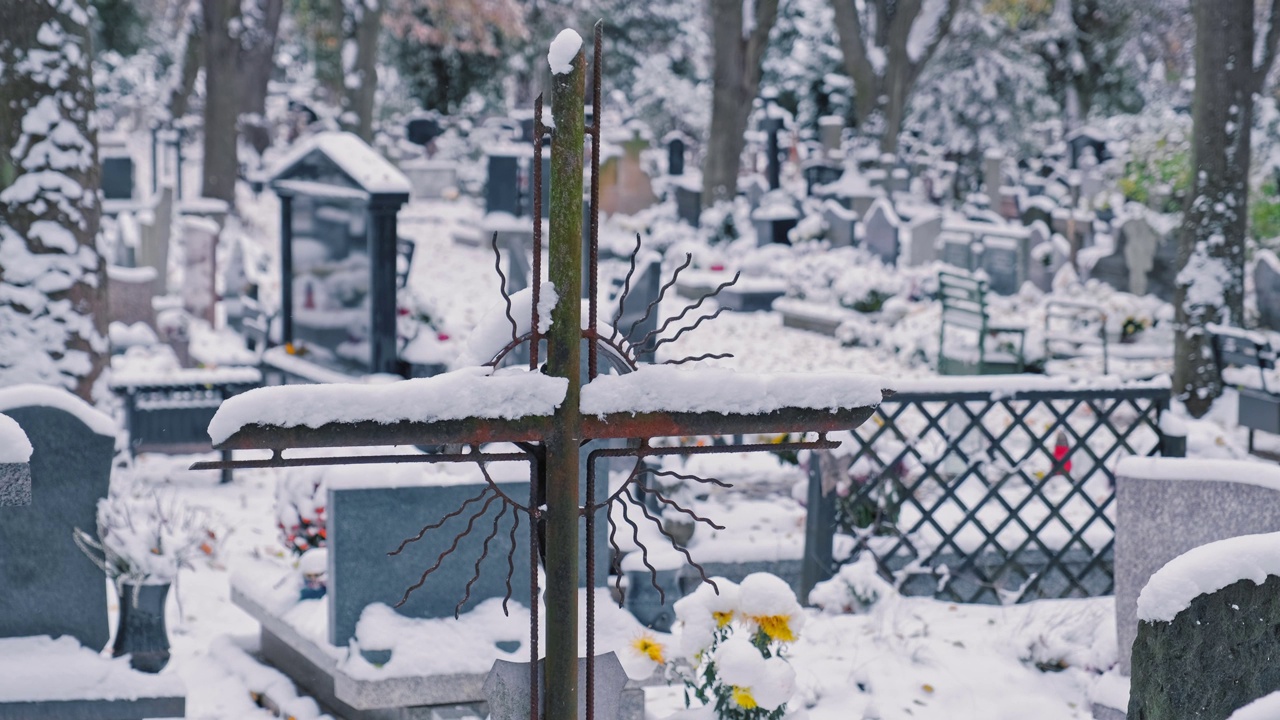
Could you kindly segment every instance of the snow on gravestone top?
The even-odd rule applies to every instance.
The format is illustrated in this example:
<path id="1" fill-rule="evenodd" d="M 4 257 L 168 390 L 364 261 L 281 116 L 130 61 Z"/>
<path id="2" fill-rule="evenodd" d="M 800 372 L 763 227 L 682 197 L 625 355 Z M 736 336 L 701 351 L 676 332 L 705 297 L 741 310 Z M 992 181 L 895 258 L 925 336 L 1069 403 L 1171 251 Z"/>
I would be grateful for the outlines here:
<path id="1" fill-rule="evenodd" d="M 329 131 L 315 134 L 300 141 L 266 173 L 267 177 L 275 178 L 285 173 L 313 151 L 320 151 L 368 193 L 407 194 L 411 191 L 411 184 L 406 176 L 357 136 L 346 132 Z"/>
<path id="2" fill-rule="evenodd" d="M 115 438 L 118 429 L 115 420 L 92 407 L 76 396 L 64 390 L 50 386 L 31 384 L 23 384 L 0 389 L 0 412 L 17 408 L 38 406 L 49 407 L 64 411 L 74 416 L 86 425 L 94 433 Z"/>
<path id="3" fill-rule="evenodd" d="M 1142 480 L 1227 482 L 1249 484 L 1273 490 L 1280 491 L 1280 468 L 1272 464 L 1247 461 L 1171 458 L 1126 457 L 1117 464 L 1115 476 Z"/>
<path id="4" fill-rule="evenodd" d="M 581 413 L 602 416 L 613 413 L 678 412 L 710 412 L 748 414 L 764 414 L 787 408 L 825 409 L 834 410 L 878 405 L 889 383 L 877 376 L 838 372 L 762 374 L 742 373 L 720 368 L 683 369 L 661 366 L 643 366 L 633 373 L 617 376 L 600 376 L 582 388 Z"/>
<path id="5" fill-rule="evenodd" d="M 583 42 L 581 37 L 576 31 L 566 28 L 559 33 L 550 45 L 547 57 L 551 71 L 554 75 L 566 74 L 571 71 L 572 61 L 581 48 Z"/>
<path id="6" fill-rule="evenodd" d="M 29 462 L 33 449 L 26 435 L 16 421 L 0 413 L 0 464 L 17 463 L 25 463 Z"/>
<path id="7" fill-rule="evenodd" d="M 1269 576 L 1280 576 L 1280 533 L 1267 533 L 1229 538 L 1197 547 L 1171 560 L 1151 577 L 1138 597 L 1137 614 L 1139 620 L 1149 622 L 1170 622 L 1198 596 L 1216 592 L 1244 579 L 1248 579 L 1261 586 Z"/>
<path id="8" fill-rule="evenodd" d="M 7 680 L 0 684 L 0 704 L 79 700 L 135 700 L 140 698 L 177 697 L 185 695 L 183 683 L 176 673 L 150 674 L 133 670 L 125 658 L 104 658 L 96 651 L 82 647 L 73 637 L 65 636 L 53 639 L 47 636 L 0 638 L 0 676 Z"/>
<path id="9" fill-rule="evenodd" d="M 401 422 L 431 422 L 472 418 L 505 419 L 552 415 L 565 396 L 568 380 L 528 372 L 521 368 L 502 369 L 491 374 L 489 368 L 463 368 L 430 378 L 406 380 L 379 385 L 344 383 L 259 388 L 230 398 L 221 405 L 209 425 L 209 434 L 214 444 L 220 444 L 247 425 L 318 428 L 329 424 L 371 421 L 386 424 Z"/>

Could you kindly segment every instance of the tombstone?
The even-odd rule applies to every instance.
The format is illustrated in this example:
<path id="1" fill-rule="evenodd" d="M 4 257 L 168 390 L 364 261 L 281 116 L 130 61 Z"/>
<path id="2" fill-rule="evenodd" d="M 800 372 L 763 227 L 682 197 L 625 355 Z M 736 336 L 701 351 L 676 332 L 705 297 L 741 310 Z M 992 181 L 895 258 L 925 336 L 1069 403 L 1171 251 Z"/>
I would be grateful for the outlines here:
<path id="1" fill-rule="evenodd" d="M 843 172 L 843 167 L 839 164 L 820 159 L 807 162 L 802 166 L 802 173 L 806 183 L 806 191 L 809 196 L 815 195 L 815 188 L 827 185 L 838 181 Z"/>
<path id="2" fill-rule="evenodd" d="M 770 193 L 752 213 L 751 218 L 756 231 L 757 246 L 762 247 L 771 243 L 790 244 L 789 231 L 798 224 L 799 214 L 789 197 L 782 193 L 776 194 Z"/>
<path id="3" fill-rule="evenodd" d="M 513 152 L 501 152 L 495 151 L 488 154 L 485 197 L 486 201 L 486 213 L 504 212 L 517 217 L 521 215 L 519 172 L 519 157 Z"/>
<path id="4" fill-rule="evenodd" d="M 1172 301 L 1176 280 L 1176 243 L 1152 226 L 1145 215 L 1128 217 L 1115 235 L 1115 244 L 1111 254 L 1099 259 L 1092 269 L 1090 276 L 1105 282 L 1118 290 L 1138 295 L 1151 293 L 1167 301 Z"/>
<path id="5" fill-rule="evenodd" d="M 680 176 L 678 180 L 672 182 L 675 197 L 677 216 L 680 220 L 694 228 L 699 227 L 702 208 L 701 188 L 698 184 L 698 179 L 691 176 Z"/>
<path id="6" fill-rule="evenodd" d="M 64 390 L 44 386 L 20 385 L 0 390 L 0 410 L 14 420 L 30 440 L 31 506 L 0 508 L 0 609 L 0 637 L 53 636 L 69 635 L 94 652 L 104 647 L 109 639 L 106 582 L 102 570 L 80 551 L 72 538 L 73 529 L 96 530 L 96 505 L 107 493 L 117 429 L 114 421 Z"/>
<path id="7" fill-rule="evenodd" d="M 491 720 L 522 720 L 529 717 L 531 698 L 529 664 L 497 660 L 484 681 L 484 692 Z M 643 706 L 643 701 L 637 704 L 634 699 L 624 699 L 624 689 L 629 679 L 614 651 L 596 657 L 593 677 L 595 681 L 592 717 L 598 720 L 631 720 L 623 715 L 623 708 L 630 710 Z M 586 718 L 586 691 L 585 684 L 587 659 L 580 657 L 578 663 L 578 706 L 576 718 Z M 538 660 L 539 668 L 538 676 L 540 686 L 545 687 L 545 660 Z M 644 690 L 636 689 L 629 692 L 642 694 Z M 545 693 L 540 691 L 539 696 L 545 698 Z"/>
<path id="8" fill-rule="evenodd" d="M 182 293 L 184 309 L 193 316 L 203 319 L 212 326 L 214 322 L 216 295 L 215 285 L 216 253 L 220 229 L 216 223 L 205 218 L 183 217 L 180 221 L 185 263 Z"/>
<path id="9" fill-rule="evenodd" d="M 944 263 L 968 272 L 975 270 L 974 259 L 973 239 L 970 234 L 954 231 L 944 230 L 938 235 L 939 251 L 939 259 Z"/>
<path id="10" fill-rule="evenodd" d="M 602 163 L 599 186 L 601 212 L 608 214 L 621 213 L 629 216 L 652 205 L 656 200 L 649 177 L 642 168 L 641 153 L 649 147 L 649 140 L 637 128 L 622 144 L 624 152 L 621 157 L 612 157 Z M 548 172 L 544 177 L 550 177 Z M 545 197 L 547 203 L 550 197 Z"/>
<path id="11" fill-rule="evenodd" d="M 841 116 L 827 115 L 818 118 L 819 138 L 827 154 L 838 153 L 841 148 L 844 120 Z"/>
<path id="12" fill-rule="evenodd" d="M 983 162 L 983 185 L 992 208 L 998 208 L 1000 204 L 1000 189 L 1004 184 L 1003 166 L 1005 159 L 1004 151 L 997 149 L 989 149 L 984 153 Z"/>
<path id="13" fill-rule="evenodd" d="M 781 161 L 778 134 L 785 126 L 784 118 L 767 115 L 759 121 L 758 130 L 766 134 L 766 177 L 770 191 L 780 189 L 780 175 Z"/>
<path id="14" fill-rule="evenodd" d="M 906 226 L 900 234 L 902 239 L 898 262 L 908 267 L 925 265 L 936 261 L 938 257 L 938 241 L 943 225 L 943 214 L 938 212 L 925 212 L 916 216 Z"/>
<path id="15" fill-rule="evenodd" d="M 170 187 L 164 186 L 160 190 L 147 218 L 146 213 L 139 215 L 139 245 L 135 260 L 137 266 L 147 266 L 156 270 L 159 281 L 156 288 L 156 294 L 165 294 L 167 290 L 168 257 L 173 218 L 174 190 Z"/>
<path id="16" fill-rule="evenodd" d="M 458 164 L 452 161 L 432 160 L 417 160 L 401 164 L 401 169 L 409 179 L 412 188 L 410 196 L 414 199 L 437 199 L 442 198 L 452 191 L 456 190 L 458 183 Z"/>
<path id="17" fill-rule="evenodd" d="M 739 180 L 739 191 L 745 195 L 749 205 L 753 210 L 759 206 L 762 199 L 769 191 L 768 185 L 763 177 L 757 174 L 754 174 Z"/>
<path id="18" fill-rule="evenodd" d="M 910 171 L 906 168 L 902 167 L 897 167 L 889 171 L 889 178 L 887 187 L 890 193 L 906 193 L 910 190 L 911 176 Z"/>
<path id="19" fill-rule="evenodd" d="M 1016 221 L 1020 219 L 1021 213 L 1020 209 L 1021 201 L 1025 193 L 1021 188 L 1004 186 L 999 189 L 999 200 L 994 207 L 1000 215 L 1005 219 L 1011 221 Z"/>
<path id="20" fill-rule="evenodd" d="M 1098 129 L 1090 127 L 1084 127 L 1070 133 L 1066 138 L 1070 161 L 1070 168 L 1075 169 L 1080 168 L 1080 161 L 1087 147 L 1091 152 L 1100 163 L 1113 157 L 1107 147 L 1108 138 L 1106 134 Z"/>
<path id="21" fill-rule="evenodd" d="M 853 246 L 857 244 L 856 228 L 858 221 L 858 215 L 833 200 L 827 200 L 823 206 L 823 214 L 827 229 L 827 236 L 832 248 Z"/>
<path id="22" fill-rule="evenodd" d="M 1280 331 L 1280 261 L 1271 250 L 1259 250 L 1256 255 L 1256 263 L 1254 267 L 1254 284 L 1260 325 L 1268 329 Z"/>
<path id="23" fill-rule="evenodd" d="M 1053 212 L 1059 207 L 1052 200 L 1046 197 L 1036 195 L 1028 197 L 1020 217 L 1023 225 L 1029 226 L 1037 222 L 1042 222 L 1050 226 L 1053 222 Z"/>
<path id="24" fill-rule="evenodd" d="M 620 333 L 626 333 L 627 342 L 634 344 L 638 343 L 658 327 L 658 313 L 650 313 L 648 318 L 644 319 L 649 305 L 659 294 L 662 282 L 660 256 L 650 255 L 645 259 L 638 261 L 636 270 L 632 280 L 627 301 L 623 307 L 623 312 L 618 321 L 618 329 Z M 648 340 L 643 347 L 638 349 L 638 361 L 643 362 L 652 362 L 654 358 L 653 344 L 657 341 L 656 337 Z"/>
<path id="25" fill-rule="evenodd" d="M 147 266 L 132 268 L 109 265 L 107 269 L 108 294 L 108 322 L 120 322 L 130 326 L 140 321 L 153 329 L 155 326 L 155 313 L 152 299 L 156 294 L 157 274 L 154 268 Z"/>
<path id="26" fill-rule="evenodd" d="M 1237 536 L 1280 531 L 1280 476 L 1274 465 L 1230 460 L 1187 460 L 1172 458 L 1127 458 L 1116 469 L 1115 609 L 1121 674 L 1131 674 L 1131 652 L 1138 629 L 1137 600 L 1152 575 L 1171 560 L 1199 546 Z"/>
<path id="27" fill-rule="evenodd" d="M 1043 292 L 1051 293 L 1053 281 L 1061 267 L 1070 260 L 1070 244 L 1060 235 L 1050 233 L 1049 228 L 1043 223 L 1038 222 L 1030 226 L 1028 279 Z"/>
<path id="28" fill-rule="evenodd" d="M 687 137 L 677 131 L 673 131 L 663 138 L 667 148 L 667 175 L 672 176 L 680 176 L 684 174 L 685 158 L 688 144 Z"/>
<path id="29" fill-rule="evenodd" d="M 863 234 L 864 246 L 874 255 L 880 258 L 885 265 L 893 266 L 897 264 L 900 251 L 899 231 L 902 223 L 890 203 L 883 198 L 873 203 L 863 220 Z"/>
<path id="30" fill-rule="evenodd" d="M 1139 603 L 1139 624 L 1134 645 L 1127 717 L 1154 720 L 1192 718 L 1227 720 L 1234 717 L 1275 718 L 1274 712 L 1236 716 L 1236 710 L 1280 690 L 1280 673 L 1274 668 L 1280 629 L 1280 569 L 1266 546 L 1280 541 L 1279 533 L 1225 539 L 1194 548 L 1170 561 L 1152 576 Z"/>
<path id="31" fill-rule="evenodd" d="M 132 158 L 126 154 L 119 155 L 103 155 L 101 162 L 101 186 L 104 200 L 131 200 L 134 196 L 134 164 Z"/>
<path id="32" fill-rule="evenodd" d="M 989 277 L 989 288 L 994 292 L 1005 296 L 1016 294 L 1028 278 L 1029 250 L 1027 236 L 1015 237 L 993 234 L 983 236 L 982 243 L 983 249 L 980 259 L 980 267 Z"/>

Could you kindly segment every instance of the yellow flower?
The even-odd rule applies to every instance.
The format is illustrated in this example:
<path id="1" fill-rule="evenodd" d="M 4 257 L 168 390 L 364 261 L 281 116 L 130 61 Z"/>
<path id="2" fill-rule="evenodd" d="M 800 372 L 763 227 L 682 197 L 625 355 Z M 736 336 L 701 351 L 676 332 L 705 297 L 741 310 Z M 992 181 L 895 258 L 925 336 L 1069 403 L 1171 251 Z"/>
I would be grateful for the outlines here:
<path id="1" fill-rule="evenodd" d="M 646 657 L 656 664 L 665 664 L 664 653 L 664 647 L 650 634 L 646 633 L 635 639 L 632 643 L 633 648 L 642 656 Z"/>
<path id="2" fill-rule="evenodd" d="M 732 610 L 726 610 L 722 611 L 713 611 L 712 614 L 716 621 L 717 625 L 717 629 L 722 629 L 732 621 L 734 614 Z"/>
<path id="3" fill-rule="evenodd" d="M 745 709 L 755 709 L 758 705 L 749 688 L 737 686 L 732 686 L 732 699 L 737 705 Z"/>
<path id="4" fill-rule="evenodd" d="M 796 634 L 792 628 L 789 615 L 771 615 L 767 616 L 753 616 L 748 619 L 759 626 L 761 630 L 773 640 L 783 642 L 794 642 L 797 638 Z"/>

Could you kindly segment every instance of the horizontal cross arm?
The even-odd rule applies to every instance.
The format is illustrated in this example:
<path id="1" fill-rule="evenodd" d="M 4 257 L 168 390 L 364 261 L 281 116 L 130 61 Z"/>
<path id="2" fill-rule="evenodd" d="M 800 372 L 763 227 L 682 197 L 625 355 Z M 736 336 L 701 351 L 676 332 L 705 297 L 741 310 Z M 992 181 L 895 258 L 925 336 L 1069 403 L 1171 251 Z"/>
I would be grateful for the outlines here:
<path id="1" fill-rule="evenodd" d="M 853 429 L 867 420 L 876 409 L 875 405 L 835 410 L 791 407 L 760 414 L 726 414 L 715 412 L 668 412 L 616 413 L 597 416 L 583 416 L 583 437 L 589 439 L 770 433 L 813 432 L 833 432 Z"/>
<path id="2" fill-rule="evenodd" d="M 552 430 L 551 416 L 526 416 L 514 419 L 472 418 L 423 422 L 411 421 L 384 423 L 371 421 L 328 423 L 317 427 L 249 424 L 242 427 L 214 448 L 218 450 L 281 450 L 299 448 L 324 448 L 413 445 L 477 444 L 495 442 L 535 442 L 543 440 Z"/>

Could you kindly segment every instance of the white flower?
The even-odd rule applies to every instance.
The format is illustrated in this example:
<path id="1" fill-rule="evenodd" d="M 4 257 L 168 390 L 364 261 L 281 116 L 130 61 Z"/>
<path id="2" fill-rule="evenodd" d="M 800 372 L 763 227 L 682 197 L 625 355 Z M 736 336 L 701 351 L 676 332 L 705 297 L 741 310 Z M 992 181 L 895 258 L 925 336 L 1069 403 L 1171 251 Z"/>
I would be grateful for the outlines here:
<path id="1" fill-rule="evenodd" d="M 713 578 L 720 593 L 708 583 L 704 583 L 692 593 L 676 602 L 674 608 L 677 618 L 681 624 L 681 635 L 680 648 L 685 657 L 693 658 L 708 648 L 714 640 L 715 633 L 733 620 L 736 612 L 739 598 L 739 587 L 725 578 Z"/>
<path id="2" fill-rule="evenodd" d="M 789 585 L 777 576 L 767 573 L 753 573 L 745 578 L 740 587 L 739 609 L 743 619 L 755 625 L 772 640 L 782 642 L 793 642 L 798 639 L 804 620 L 803 610 Z"/>
<path id="3" fill-rule="evenodd" d="M 757 648 L 742 635 L 729 638 L 717 651 L 715 661 L 718 676 L 723 683 L 731 688 L 731 697 L 734 703 L 745 709 L 761 708 L 771 711 L 776 709 L 789 700 L 795 689 L 795 672 L 784 659 L 777 657 L 765 659 Z"/>

